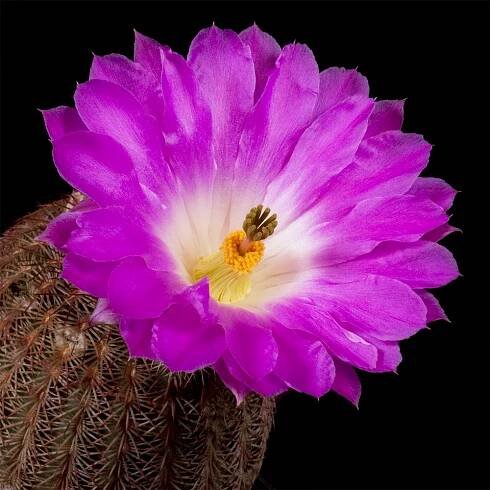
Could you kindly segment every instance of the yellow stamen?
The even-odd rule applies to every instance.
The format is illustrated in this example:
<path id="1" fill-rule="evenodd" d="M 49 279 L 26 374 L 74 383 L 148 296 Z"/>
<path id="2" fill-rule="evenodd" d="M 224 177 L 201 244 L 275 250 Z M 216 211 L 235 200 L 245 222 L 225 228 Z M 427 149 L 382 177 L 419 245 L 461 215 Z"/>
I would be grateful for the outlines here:
<path id="1" fill-rule="evenodd" d="M 220 303 L 228 304 L 237 302 L 244 298 L 250 293 L 251 285 L 251 272 L 261 261 L 264 255 L 265 247 L 263 240 L 272 234 L 277 224 L 277 218 L 275 214 L 268 218 L 270 211 L 268 207 L 262 214 L 263 205 L 255 207 L 248 213 L 242 230 L 237 230 L 228 234 L 223 241 L 219 251 L 206 257 L 200 258 L 193 272 L 192 279 L 195 283 L 203 278 L 208 277 L 211 296 Z"/>

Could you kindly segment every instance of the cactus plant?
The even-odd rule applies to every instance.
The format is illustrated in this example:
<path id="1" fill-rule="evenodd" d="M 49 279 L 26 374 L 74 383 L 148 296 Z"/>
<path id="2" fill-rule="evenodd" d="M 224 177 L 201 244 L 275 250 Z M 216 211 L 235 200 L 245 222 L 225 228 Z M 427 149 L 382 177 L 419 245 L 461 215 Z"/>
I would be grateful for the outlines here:
<path id="1" fill-rule="evenodd" d="M 275 400 L 251 394 L 238 407 L 232 394 L 210 369 L 191 374 L 171 373 L 161 364 L 147 360 L 130 358 L 116 325 L 92 324 L 87 320 L 95 305 L 94 299 L 58 277 L 62 258 L 59 252 L 35 239 L 50 220 L 76 203 L 79 199 L 74 195 L 40 208 L 7 231 L 0 242 L 0 484 L 14 489 L 246 489 L 251 487 L 259 471 L 272 421 Z"/>

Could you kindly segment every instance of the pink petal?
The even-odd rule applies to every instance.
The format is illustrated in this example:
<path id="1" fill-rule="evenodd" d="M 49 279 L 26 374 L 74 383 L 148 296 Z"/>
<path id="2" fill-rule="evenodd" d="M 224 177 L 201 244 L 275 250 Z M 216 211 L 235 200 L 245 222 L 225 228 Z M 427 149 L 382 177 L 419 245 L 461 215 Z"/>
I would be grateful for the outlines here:
<path id="1" fill-rule="evenodd" d="M 163 241 L 148 233 L 148 227 L 142 222 L 137 220 L 128 209 L 120 207 L 109 207 L 86 212 L 78 218 L 79 228 L 73 232 L 66 246 L 72 252 L 96 261 L 115 261 L 132 256 L 142 256 L 150 267 L 160 270 L 173 271 L 175 266 Z"/>
<path id="2" fill-rule="evenodd" d="M 374 109 L 369 120 L 368 126 L 366 131 L 365 138 L 368 138 L 387 131 L 396 130 L 400 130 L 402 126 L 404 114 L 404 100 L 382 100 L 376 103 Z"/>
<path id="3" fill-rule="evenodd" d="M 153 352 L 151 345 L 152 336 L 153 320 L 135 320 L 122 317 L 119 324 L 121 336 L 122 336 L 127 346 L 130 356 L 133 357 L 144 358 L 154 360 L 158 360 Z"/>
<path id="4" fill-rule="evenodd" d="M 163 101 L 158 79 L 150 72 L 145 69 L 140 65 L 119 54 L 112 54 L 104 56 L 94 56 L 90 72 L 90 79 L 104 80 L 116 84 L 130 92 L 147 112 L 159 119 L 163 111 Z"/>
<path id="5" fill-rule="evenodd" d="M 336 67 L 332 67 L 325 70 L 320 73 L 320 81 L 318 99 L 314 111 L 315 117 L 347 98 L 356 95 L 368 97 L 369 93 L 369 87 L 367 79 L 356 70 Z"/>
<path id="6" fill-rule="evenodd" d="M 134 30 L 135 34 L 134 55 L 134 60 L 153 74 L 156 80 L 160 80 L 161 74 L 161 51 L 168 51 L 168 47 L 159 43 L 153 39 L 142 34 Z"/>
<path id="7" fill-rule="evenodd" d="M 77 255 L 73 253 L 68 253 L 64 259 L 63 264 L 63 268 L 60 277 L 72 283 L 80 289 L 96 297 L 105 297 L 107 294 L 107 285 L 111 272 L 117 264 L 113 262 L 97 262 Z"/>
<path id="8" fill-rule="evenodd" d="M 276 363 L 278 352 L 278 348 L 270 329 L 264 326 L 262 322 L 258 316 L 245 310 L 237 309 L 221 309 L 219 323 L 224 327 L 226 336 L 226 342 L 232 356 L 247 375 L 254 379 L 260 379 L 272 371 Z"/>
<path id="9" fill-rule="evenodd" d="M 74 96 L 77 109 L 86 126 L 92 131 L 110 136 L 124 147 L 130 156 L 140 182 L 156 193 L 166 189 L 171 179 L 169 168 L 163 157 L 163 140 L 161 132 L 156 120 L 147 114 L 141 105 L 132 94 L 118 85 L 104 80 L 91 80 L 78 86 Z"/>
<path id="10" fill-rule="evenodd" d="M 403 242 L 415 242 L 425 233 L 445 223 L 448 219 L 442 208 L 427 199 L 407 195 L 388 198 L 375 198 L 362 201 L 344 218 L 337 223 L 325 225 L 323 230 L 326 238 L 323 252 L 318 259 L 325 265 L 342 262 L 369 252 L 379 243 L 383 241 L 393 240 Z"/>
<path id="11" fill-rule="evenodd" d="M 364 280 L 343 284 L 329 284 L 324 280 L 318 280 L 312 284 L 310 289 L 305 287 L 305 294 L 310 294 L 318 308 L 329 313 L 338 321 L 352 326 L 354 332 L 363 337 L 364 333 L 371 337 L 386 341 L 400 340 L 409 337 L 426 326 L 426 308 L 419 296 L 408 286 L 403 283 L 387 277 L 369 275 Z"/>
<path id="12" fill-rule="evenodd" d="M 264 32 L 255 24 L 254 24 L 239 34 L 241 40 L 250 48 L 254 65 L 256 81 L 255 86 L 255 93 L 254 98 L 256 102 L 259 99 L 262 93 L 268 78 L 273 70 L 277 59 L 281 52 L 281 48 L 275 39 L 270 35 Z"/>
<path id="13" fill-rule="evenodd" d="M 162 123 L 166 144 L 165 152 L 176 173 L 181 181 L 188 190 L 196 189 L 201 185 L 211 185 L 214 174 L 214 164 L 212 152 L 212 137 L 211 114 L 208 107 L 201 94 L 193 72 L 189 67 L 185 59 L 175 53 L 169 51 L 162 54 L 162 77 L 161 82 L 165 105 Z M 188 172 L 191 167 L 193 172 Z"/>
<path id="14" fill-rule="evenodd" d="M 268 81 L 261 97 L 246 121 L 240 142 L 240 147 L 235 174 L 235 192 L 240 193 L 240 203 L 234 205 L 231 211 L 231 222 L 240 223 L 248 210 L 262 200 L 268 184 L 287 162 L 293 148 L 302 132 L 311 120 L 313 107 L 316 100 L 318 89 L 318 69 L 313 54 L 306 46 L 299 44 L 285 46 Z"/>
<path id="15" fill-rule="evenodd" d="M 202 281 L 189 287 L 182 293 L 174 298 L 171 304 L 155 322 L 153 329 L 152 347 L 155 354 L 170 370 L 191 372 L 213 364 L 220 358 L 226 348 L 223 328 L 216 323 L 216 315 L 209 312 L 209 289 L 207 281 Z"/>
<path id="16" fill-rule="evenodd" d="M 381 275 L 402 281 L 413 288 L 424 288 L 439 287 L 447 284 L 459 276 L 457 265 L 451 253 L 445 248 L 435 243 L 421 240 L 417 242 L 406 244 L 394 242 L 383 243 L 371 252 L 356 259 L 329 267 L 327 275 L 331 281 L 348 282 L 361 279 L 367 274 Z"/>
<path id="17" fill-rule="evenodd" d="M 351 366 L 339 360 L 334 359 L 335 367 L 335 378 L 331 389 L 345 398 L 358 408 L 361 392 L 361 383 L 355 371 Z"/>
<path id="18" fill-rule="evenodd" d="M 268 190 L 265 202 L 274 202 L 274 209 L 281 218 L 281 223 L 285 223 L 300 214 L 312 204 L 323 198 L 325 186 L 329 179 L 351 163 L 365 132 L 369 115 L 373 106 L 373 101 L 363 97 L 352 97 L 347 99 L 325 112 L 308 127 L 301 136 L 286 167 L 272 183 Z"/>
<path id="19" fill-rule="evenodd" d="M 142 192 L 135 177 L 132 163 L 128 155 L 123 148 L 110 137 L 85 131 L 81 131 L 68 134 L 53 142 L 53 159 L 61 177 L 74 187 L 90 197 L 100 205 L 108 205 L 116 203 L 123 203 L 130 199 L 139 199 Z"/>
<path id="20" fill-rule="evenodd" d="M 61 250 L 64 250 L 65 245 L 69 239 L 71 234 L 78 227 L 76 220 L 80 213 L 70 211 L 61 214 L 48 223 L 46 228 L 37 238 L 38 240 L 43 241 Z"/>
<path id="21" fill-rule="evenodd" d="M 461 232 L 461 229 L 455 227 L 446 223 L 438 227 L 423 235 L 424 240 L 432 241 L 436 242 L 441 240 L 445 237 L 455 232 Z"/>
<path id="22" fill-rule="evenodd" d="M 290 329 L 281 325 L 274 329 L 274 337 L 277 343 L 278 349 L 277 363 L 273 372 L 289 386 L 294 389 L 319 397 L 326 393 L 331 388 L 335 375 L 335 369 L 332 359 L 322 343 L 311 335 L 303 331 L 295 329 Z"/>
<path id="23" fill-rule="evenodd" d="M 230 30 L 223 30 L 214 26 L 201 30 L 193 40 L 189 49 L 188 60 L 190 66 L 194 71 L 205 100 L 211 110 L 213 129 L 215 157 L 224 175 L 223 179 L 229 184 L 232 177 L 233 164 L 237 155 L 239 139 L 246 115 L 252 109 L 255 84 L 254 66 L 249 48 L 240 39 L 236 33 Z"/>
<path id="24" fill-rule="evenodd" d="M 442 179 L 429 177 L 418 177 L 408 192 L 413 195 L 430 199 L 447 211 L 451 207 L 457 192 L 457 191 L 444 181 Z"/>
<path id="25" fill-rule="evenodd" d="M 449 322 L 449 320 L 443 309 L 440 305 L 439 301 L 432 294 L 427 291 L 423 290 L 418 290 L 417 293 L 423 301 L 427 309 L 427 323 L 439 320 L 444 320 Z"/>
<path id="26" fill-rule="evenodd" d="M 362 142 L 356 155 L 355 161 L 336 176 L 331 179 L 326 187 L 324 197 L 320 204 L 321 212 L 325 219 L 335 220 L 341 217 L 356 204 L 363 200 L 376 197 L 385 197 L 404 194 L 410 189 L 419 174 L 428 163 L 431 147 L 420 135 L 403 133 L 397 131 L 393 131 L 378 135 Z"/>
<path id="27" fill-rule="evenodd" d="M 48 134 L 51 140 L 53 141 L 60 138 L 69 133 L 76 131 L 86 130 L 86 128 L 75 109 L 67 106 L 60 106 L 55 108 L 41 111 Z"/>
<path id="28" fill-rule="evenodd" d="M 216 372 L 225 385 L 227 387 L 231 390 L 235 397 L 238 405 L 240 405 L 250 391 L 250 389 L 243 383 L 234 378 L 231 374 L 227 367 L 225 362 L 221 358 L 213 367 Z"/>
<path id="29" fill-rule="evenodd" d="M 98 300 L 96 307 L 93 312 L 90 319 L 92 323 L 96 323 L 115 324 L 119 322 L 119 317 L 109 308 L 108 302 L 104 297 Z"/>
<path id="30" fill-rule="evenodd" d="M 272 372 L 258 379 L 249 376 L 241 367 L 230 353 L 226 352 L 223 358 L 226 366 L 231 375 L 248 388 L 267 397 L 275 396 L 287 390 L 288 386 L 275 374 Z"/>
<path id="31" fill-rule="evenodd" d="M 112 272 L 109 278 L 107 289 L 107 298 L 111 309 L 117 314 L 132 319 L 139 319 L 158 318 L 169 305 L 177 289 L 175 280 L 171 274 L 149 270 L 142 258 L 132 257 L 123 260 Z"/>

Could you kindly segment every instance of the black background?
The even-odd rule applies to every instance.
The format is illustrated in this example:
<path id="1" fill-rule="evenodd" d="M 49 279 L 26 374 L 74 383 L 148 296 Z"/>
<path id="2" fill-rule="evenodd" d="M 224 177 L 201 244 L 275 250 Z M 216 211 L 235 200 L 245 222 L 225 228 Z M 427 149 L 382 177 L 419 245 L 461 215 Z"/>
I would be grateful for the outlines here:
<path id="1" fill-rule="evenodd" d="M 359 411 L 333 393 L 320 400 L 289 392 L 279 400 L 277 417 L 258 488 L 293 489 L 488 488 L 489 434 L 488 291 L 489 73 L 489 3 L 369 3 L 291 3 L 194 3 L 186 2 L 32 3 L 2 2 L 1 49 L 2 96 L 1 125 L 1 230 L 35 207 L 69 191 L 51 164 L 50 146 L 37 109 L 70 104 L 76 81 L 86 81 L 92 54 L 132 53 L 133 27 L 184 54 L 195 32 L 215 21 L 218 26 L 241 30 L 255 21 L 282 44 L 296 40 L 307 43 L 314 52 L 321 69 L 331 66 L 357 67 L 369 78 L 372 95 L 381 98 L 407 98 L 404 130 L 420 132 L 435 145 L 426 175 L 441 176 L 462 192 L 457 196 L 452 223 L 465 231 L 446 238 L 444 243 L 456 254 L 463 276 L 437 294 L 453 324 L 440 322 L 401 345 L 405 357 L 397 374 L 362 375 L 363 391 Z"/>

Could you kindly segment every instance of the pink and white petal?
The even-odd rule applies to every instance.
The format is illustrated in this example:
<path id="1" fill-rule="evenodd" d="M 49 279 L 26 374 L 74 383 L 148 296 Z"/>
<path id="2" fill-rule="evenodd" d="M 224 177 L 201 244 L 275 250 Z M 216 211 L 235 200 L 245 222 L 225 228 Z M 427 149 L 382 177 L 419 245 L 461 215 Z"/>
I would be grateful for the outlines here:
<path id="1" fill-rule="evenodd" d="M 455 232 L 462 232 L 462 230 L 447 223 L 446 223 L 438 227 L 423 235 L 424 240 L 432 241 L 436 242 L 441 240 L 445 237 Z"/>
<path id="2" fill-rule="evenodd" d="M 326 111 L 309 126 L 301 136 L 285 168 L 269 186 L 264 202 L 274 203 L 274 209 L 280 217 L 282 225 L 295 218 L 311 205 L 323 197 L 325 185 L 331 177 L 337 174 L 352 162 L 366 129 L 368 119 L 374 104 L 372 100 L 361 96 L 356 96 L 347 99 Z"/>
<path id="3" fill-rule="evenodd" d="M 97 262 L 77 255 L 73 253 L 68 253 L 65 257 L 63 263 L 63 268 L 60 277 L 72 283 L 84 292 L 100 298 L 107 296 L 107 285 L 111 272 L 117 264 L 113 262 Z"/>
<path id="4" fill-rule="evenodd" d="M 260 379 L 272 372 L 276 364 L 278 353 L 278 348 L 271 331 L 259 316 L 245 310 L 235 308 L 233 309 L 222 307 L 219 313 L 219 322 L 225 330 L 227 346 L 232 356 L 247 375 L 254 379 Z"/>
<path id="5" fill-rule="evenodd" d="M 273 37 L 263 31 L 255 24 L 253 24 L 239 34 L 241 40 L 250 47 L 252 57 L 254 65 L 256 82 L 255 85 L 254 100 L 257 101 L 260 97 L 266 84 L 267 80 L 274 68 L 275 63 L 281 52 L 281 47 Z"/>
<path id="6" fill-rule="evenodd" d="M 382 100 L 377 102 L 376 103 L 374 109 L 369 120 L 368 126 L 366 131 L 365 138 L 368 138 L 387 131 L 396 130 L 401 130 L 404 114 L 404 100 Z"/>
<path id="7" fill-rule="evenodd" d="M 241 138 L 234 179 L 234 192 L 240 194 L 240 200 L 233 200 L 230 216 L 230 223 L 241 223 L 245 214 L 254 206 L 263 200 L 267 186 L 285 165 L 300 135 L 311 122 L 313 108 L 318 94 L 318 68 L 313 54 L 305 45 L 295 44 L 284 47 L 268 80 L 261 97 L 247 118 Z"/>
<path id="8" fill-rule="evenodd" d="M 234 357 L 229 352 L 225 352 L 223 359 L 228 370 L 233 377 L 237 379 L 251 390 L 261 394 L 264 396 L 269 397 L 275 396 L 287 390 L 288 386 L 274 373 L 272 372 L 258 379 L 249 376 L 241 367 Z"/>
<path id="9" fill-rule="evenodd" d="M 362 142 L 355 157 L 355 161 L 336 176 L 331 179 L 325 189 L 324 197 L 319 205 L 319 211 L 326 220 L 337 220 L 356 204 L 363 200 L 378 197 L 385 197 L 404 194 L 410 189 L 419 174 L 428 163 L 431 147 L 420 135 L 403 133 L 396 131 L 390 131 L 370 138 Z"/>
<path id="10" fill-rule="evenodd" d="M 442 179 L 430 177 L 418 177 L 408 192 L 408 193 L 414 195 L 430 199 L 447 211 L 452 205 L 457 192 L 457 191 Z"/>
<path id="11" fill-rule="evenodd" d="M 65 247 L 70 251 L 77 254 L 95 261 L 116 261 L 133 256 L 142 256 L 150 268 L 162 271 L 175 271 L 175 265 L 165 244 L 155 236 L 149 233 L 148 227 L 131 215 L 131 211 L 122 207 L 108 207 L 89 211 L 80 215 L 77 222 L 79 228 L 72 233 Z"/>
<path id="12" fill-rule="evenodd" d="M 349 283 L 339 284 L 330 284 L 324 279 L 318 279 L 305 287 L 304 294 L 312 298 L 317 308 L 326 312 L 335 318 L 338 322 L 348 324 L 353 332 L 361 336 L 365 334 L 380 340 L 389 341 L 396 341 L 410 337 L 426 325 L 426 307 L 418 295 L 407 285 L 399 281 L 381 276 L 368 275 L 365 279 Z"/>
<path id="13" fill-rule="evenodd" d="M 50 109 L 41 111 L 48 134 L 51 140 L 53 141 L 62 137 L 67 134 L 72 132 L 86 130 L 86 127 L 77 113 L 76 109 L 65 106 L 60 106 Z"/>
<path id="14" fill-rule="evenodd" d="M 154 360 L 158 360 L 154 354 L 151 345 L 153 322 L 153 320 L 145 319 L 129 319 L 123 316 L 120 320 L 119 326 L 121 335 L 125 341 L 130 357 L 144 358 Z"/>
<path id="15" fill-rule="evenodd" d="M 193 69 L 205 100 L 211 110 L 212 118 L 215 157 L 222 177 L 218 176 L 227 185 L 231 184 L 233 166 L 237 153 L 240 136 L 246 115 L 252 109 L 255 84 L 254 67 L 249 47 L 244 44 L 236 33 L 230 30 L 223 30 L 214 26 L 201 30 L 193 40 L 190 47 L 188 57 L 189 66 Z"/>
<path id="16" fill-rule="evenodd" d="M 68 134 L 53 142 L 53 159 L 58 171 L 64 180 L 83 193 L 87 195 L 100 205 L 108 205 L 122 203 L 133 200 L 141 200 L 142 192 L 135 175 L 132 162 L 124 148 L 111 138 L 107 136 L 86 131 L 80 131 Z"/>
<path id="17" fill-rule="evenodd" d="M 349 365 L 337 359 L 334 359 L 335 369 L 335 378 L 331 389 L 348 400 L 355 406 L 358 407 L 361 394 L 361 384 L 358 376 L 353 368 Z"/>
<path id="18" fill-rule="evenodd" d="M 212 130 L 211 113 L 201 94 L 193 72 L 184 58 L 174 52 L 169 51 L 162 54 L 162 74 L 161 83 L 165 104 L 162 122 L 163 131 L 165 139 L 165 153 L 175 173 L 186 189 L 195 193 L 199 185 L 204 186 L 208 193 L 214 176 L 214 164 L 212 152 Z"/>
<path id="19" fill-rule="evenodd" d="M 140 257 L 129 257 L 120 262 L 110 275 L 107 287 L 107 297 L 110 307 L 117 315 L 121 315 L 131 319 L 141 319 L 158 318 L 171 303 L 172 299 L 180 286 L 173 274 L 149 269 Z"/>
<path id="20" fill-rule="evenodd" d="M 333 361 L 322 342 L 309 333 L 296 329 L 287 328 L 282 325 L 277 325 L 273 332 L 274 338 L 277 343 L 278 349 L 277 363 L 274 369 L 274 374 L 290 387 L 296 390 L 307 393 L 318 398 L 327 392 L 331 388 L 335 375 L 335 370 Z"/>
<path id="21" fill-rule="evenodd" d="M 135 31 L 134 57 L 134 61 L 141 65 L 153 74 L 156 80 L 160 80 L 161 74 L 161 50 L 166 51 L 170 49 L 166 46 L 161 44 L 155 40 L 136 31 Z"/>
<path id="22" fill-rule="evenodd" d="M 413 288 L 435 288 L 447 284 L 459 276 L 458 267 L 451 253 L 445 248 L 433 242 L 422 240 L 412 243 L 383 242 L 371 252 L 353 260 L 328 267 L 326 274 L 331 282 L 349 282 L 360 279 L 367 274 L 381 275 L 402 281 Z"/>
<path id="23" fill-rule="evenodd" d="M 152 347 L 155 354 L 171 371 L 180 371 L 191 372 L 211 365 L 218 361 L 226 348 L 225 337 L 223 329 L 217 322 L 217 316 L 209 311 L 209 287 L 207 279 L 188 287 L 184 292 L 174 297 L 170 305 L 155 322 L 153 328 Z"/>
<path id="24" fill-rule="evenodd" d="M 115 324 L 119 323 L 119 318 L 109 307 L 107 299 L 103 298 L 100 298 L 97 303 L 96 307 L 91 315 L 90 320 L 92 323 L 96 323 Z"/>
<path id="25" fill-rule="evenodd" d="M 116 84 L 103 80 L 91 80 L 78 86 L 74 96 L 76 107 L 83 121 L 91 131 L 109 136 L 122 145 L 130 155 L 140 183 L 158 194 L 167 189 L 172 179 L 169 168 L 163 157 L 163 138 L 157 121 L 145 112 L 141 105 L 130 92 Z"/>
<path id="26" fill-rule="evenodd" d="M 116 84 L 130 92 L 147 112 L 160 120 L 163 110 L 163 101 L 158 79 L 141 65 L 119 54 L 111 54 L 104 56 L 99 56 L 95 55 L 91 66 L 89 79 L 93 79 L 104 80 Z"/>
<path id="27" fill-rule="evenodd" d="M 325 240 L 322 251 L 318 255 L 317 260 L 324 265 L 331 265 L 352 259 L 371 251 L 382 241 L 414 242 L 420 239 L 422 235 L 446 222 L 448 218 L 442 208 L 427 199 L 408 195 L 385 198 L 373 198 L 362 201 L 346 216 L 340 221 L 323 225 L 320 229 L 324 234 Z"/>
<path id="28" fill-rule="evenodd" d="M 319 76 L 319 90 L 318 99 L 314 111 L 314 118 L 345 99 L 352 96 L 359 95 L 369 97 L 369 86 L 367 78 L 354 69 L 347 69 L 339 67 L 331 67 L 321 72 Z"/>
<path id="29" fill-rule="evenodd" d="M 243 383 L 238 380 L 232 376 L 226 365 L 223 359 L 219 359 L 213 367 L 216 372 L 224 384 L 234 395 L 236 399 L 238 405 L 240 405 L 247 395 L 251 390 Z"/>
<path id="30" fill-rule="evenodd" d="M 432 294 L 427 291 L 423 290 L 416 290 L 417 294 L 421 297 L 427 309 L 427 323 L 439 320 L 444 320 L 448 322 L 450 321 L 444 311 L 436 297 Z"/>

